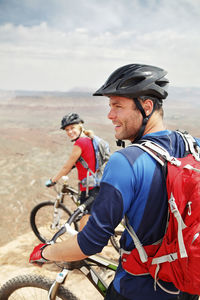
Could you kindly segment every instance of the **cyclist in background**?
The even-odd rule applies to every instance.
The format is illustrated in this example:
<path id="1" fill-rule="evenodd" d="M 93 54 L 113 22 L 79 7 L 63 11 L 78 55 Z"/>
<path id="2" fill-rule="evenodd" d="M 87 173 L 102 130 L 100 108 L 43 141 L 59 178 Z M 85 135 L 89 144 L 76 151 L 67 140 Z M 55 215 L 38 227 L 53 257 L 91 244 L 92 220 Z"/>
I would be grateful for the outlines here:
<path id="1" fill-rule="evenodd" d="M 83 166 L 79 160 L 81 156 L 87 163 L 89 168 L 95 173 L 95 154 L 92 142 L 92 138 L 94 135 L 93 131 L 84 129 L 83 124 L 84 122 L 77 113 L 69 113 L 62 118 L 61 125 L 61 129 L 65 130 L 70 140 L 74 143 L 71 154 L 70 154 L 68 159 L 59 172 L 54 176 L 50 180 L 46 185 L 49 187 L 56 184 L 56 183 L 62 176 L 66 176 L 72 169 L 75 165 L 78 172 L 78 178 L 80 183 L 79 188 L 80 186 L 80 196 L 79 200 L 81 204 L 85 202 L 88 197 L 92 196 L 95 198 L 99 191 L 99 186 L 90 186 L 89 189 L 88 195 L 86 195 L 86 188 L 82 184 L 82 180 L 86 178 L 87 174 L 87 169 L 83 167 Z M 82 217 L 80 223 L 80 230 L 85 225 L 91 212 L 92 204 L 87 208 L 88 214 Z"/>
<path id="2" fill-rule="evenodd" d="M 104 246 L 106 246 L 110 237 L 125 215 L 143 245 L 150 245 L 161 239 L 165 234 L 168 211 L 166 185 L 161 166 L 151 156 L 138 147 L 127 147 L 112 154 L 104 170 L 99 193 L 94 203 L 92 213 L 86 225 L 81 232 L 66 241 L 52 245 L 45 244 L 35 247 L 30 257 L 30 262 L 63 261 L 74 261 L 83 259 L 88 256 L 101 252 Z M 108 117 L 112 122 L 115 128 L 115 137 L 119 140 L 127 140 L 132 143 L 138 142 L 143 139 L 153 141 L 167 150 L 171 156 L 183 157 L 185 152 L 185 143 L 177 132 L 166 129 L 163 120 L 163 112 L 162 103 L 168 94 L 167 90 L 168 82 L 165 76 L 167 72 L 160 68 L 148 65 L 136 64 L 131 64 L 122 67 L 113 72 L 105 83 L 94 95 L 99 96 L 107 96 L 109 100 L 110 110 Z M 154 278 L 148 275 L 133 276 L 123 269 L 120 258 L 114 280 L 109 287 L 105 299 L 112 300 L 197 300 L 198 296 L 180 292 L 179 295 L 168 293 L 158 286 L 154 290 Z M 128 252 L 132 251 L 135 247 L 134 242 L 126 229 L 120 240 L 121 248 Z M 176 290 L 172 283 L 163 282 L 164 287 L 170 290 Z M 195 140 L 200 146 L 200 139 Z"/>

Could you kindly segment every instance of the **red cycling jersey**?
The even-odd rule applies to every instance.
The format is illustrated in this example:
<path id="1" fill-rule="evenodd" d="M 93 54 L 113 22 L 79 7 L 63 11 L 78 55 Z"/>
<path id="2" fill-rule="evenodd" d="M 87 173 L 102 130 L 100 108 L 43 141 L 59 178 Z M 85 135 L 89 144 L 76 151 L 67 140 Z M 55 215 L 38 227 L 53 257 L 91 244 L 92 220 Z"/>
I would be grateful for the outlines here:
<path id="1" fill-rule="evenodd" d="M 81 155 L 83 158 L 87 163 L 90 169 L 94 172 L 95 172 L 95 154 L 93 146 L 92 141 L 90 138 L 86 137 L 79 137 L 74 144 L 75 145 L 80 147 L 82 151 L 82 153 Z M 87 174 L 87 169 L 85 169 L 79 161 L 76 163 L 76 167 L 78 171 L 78 178 L 80 181 L 85 178 L 86 178 Z M 80 189 L 81 191 L 85 191 L 87 189 L 80 185 Z M 93 187 L 89 188 L 92 189 L 92 188 Z"/>

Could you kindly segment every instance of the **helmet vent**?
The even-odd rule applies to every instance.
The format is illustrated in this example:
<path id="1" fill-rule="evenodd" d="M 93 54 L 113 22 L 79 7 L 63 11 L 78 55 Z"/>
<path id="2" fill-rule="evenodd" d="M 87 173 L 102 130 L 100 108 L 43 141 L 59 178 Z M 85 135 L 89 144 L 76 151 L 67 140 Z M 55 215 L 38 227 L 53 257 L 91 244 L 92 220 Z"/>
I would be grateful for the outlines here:
<path id="1" fill-rule="evenodd" d="M 168 96 L 167 90 L 169 81 L 164 77 L 167 73 L 166 71 L 160 68 L 153 66 L 149 65 L 137 64 L 129 64 L 119 68 L 111 74 L 104 85 L 92 95 L 98 96 L 102 95 L 107 96 L 113 95 L 117 96 L 122 96 L 132 98 L 136 98 L 143 95 L 146 95 L 158 98 L 159 99 L 164 99 Z"/>
<path id="2" fill-rule="evenodd" d="M 128 88 L 136 85 L 145 79 L 145 77 L 141 76 L 136 78 L 131 78 L 123 82 L 120 86 L 122 89 Z"/>
<path id="3" fill-rule="evenodd" d="M 155 82 L 158 86 L 163 87 L 165 87 L 169 82 L 167 79 L 163 78 L 163 79 Z"/>

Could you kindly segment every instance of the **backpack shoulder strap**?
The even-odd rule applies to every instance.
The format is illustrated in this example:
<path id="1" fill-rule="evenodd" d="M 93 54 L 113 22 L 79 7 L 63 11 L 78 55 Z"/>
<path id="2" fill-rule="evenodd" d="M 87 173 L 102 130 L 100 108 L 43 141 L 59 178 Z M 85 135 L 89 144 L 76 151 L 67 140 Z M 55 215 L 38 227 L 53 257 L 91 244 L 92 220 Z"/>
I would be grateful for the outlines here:
<path id="1" fill-rule="evenodd" d="M 172 156 L 170 156 L 169 152 L 164 148 L 156 143 L 151 141 L 146 140 L 139 144 L 133 144 L 129 146 L 135 146 L 140 148 L 144 151 L 146 152 L 154 158 L 157 162 L 161 164 L 161 166 L 164 166 L 166 162 L 170 162 L 170 163 L 178 166 L 181 164 L 179 160 Z"/>
<path id="2" fill-rule="evenodd" d="M 87 163 L 81 155 L 78 160 L 82 165 L 85 169 L 89 170 L 89 167 Z"/>
<path id="3" fill-rule="evenodd" d="M 88 170 L 94 177 L 95 175 L 95 173 L 89 168 L 88 164 L 82 156 L 81 155 L 77 161 L 79 161 L 86 170 L 87 168 L 87 172 Z"/>
<path id="4" fill-rule="evenodd" d="M 140 258 L 143 263 L 147 262 L 148 258 L 148 256 L 146 252 L 137 235 L 132 226 L 130 224 L 127 215 L 125 215 L 123 221 L 123 223 L 126 229 L 132 238 L 136 248 L 138 251 Z M 121 254 L 123 254 L 124 250 L 122 249 L 120 249 Z"/>
<path id="5" fill-rule="evenodd" d="M 177 130 L 176 132 L 181 136 L 185 144 L 185 155 L 188 155 L 186 154 L 191 153 L 196 160 L 199 161 L 200 161 L 200 148 L 197 143 L 195 139 L 187 132 L 182 132 Z"/>

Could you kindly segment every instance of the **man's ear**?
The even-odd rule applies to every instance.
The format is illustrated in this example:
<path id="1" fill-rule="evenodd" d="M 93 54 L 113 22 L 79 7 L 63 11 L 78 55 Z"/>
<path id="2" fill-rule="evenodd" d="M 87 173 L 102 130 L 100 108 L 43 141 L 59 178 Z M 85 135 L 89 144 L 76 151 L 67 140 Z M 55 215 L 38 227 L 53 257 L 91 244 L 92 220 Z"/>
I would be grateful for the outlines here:
<path id="1" fill-rule="evenodd" d="M 143 101 L 142 104 L 143 108 L 145 112 L 146 116 L 149 116 L 153 110 L 153 106 L 154 104 L 152 100 L 151 99 L 147 99 Z"/>

